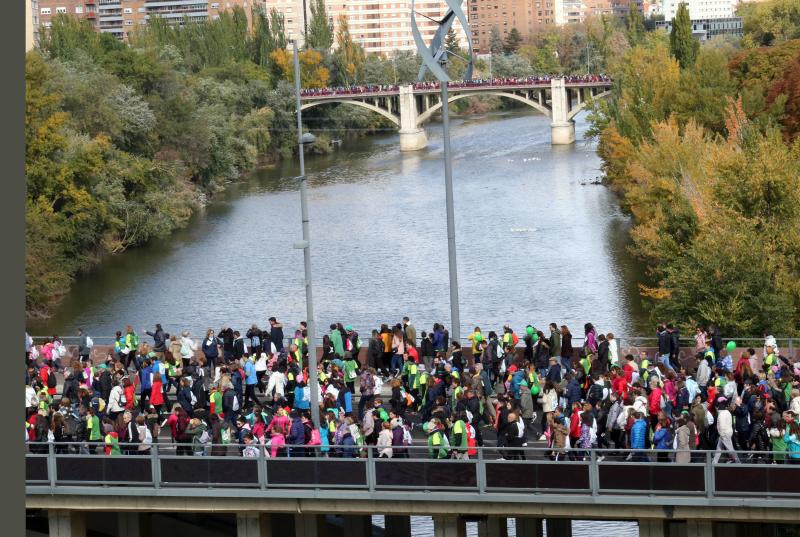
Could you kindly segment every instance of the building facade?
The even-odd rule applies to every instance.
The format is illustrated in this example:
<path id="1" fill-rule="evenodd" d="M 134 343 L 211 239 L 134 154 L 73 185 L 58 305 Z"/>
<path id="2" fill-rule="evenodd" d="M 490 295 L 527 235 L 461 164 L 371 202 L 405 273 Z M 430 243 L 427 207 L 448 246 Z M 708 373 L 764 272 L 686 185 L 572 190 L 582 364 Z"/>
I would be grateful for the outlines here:
<path id="1" fill-rule="evenodd" d="M 253 0 L 223 0 L 219 2 L 210 2 L 202 0 L 38 0 L 42 27 L 49 27 L 52 23 L 52 18 L 59 14 L 68 14 L 90 21 L 98 32 L 110 34 L 119 39 L 126 40 L 131 32 L 139 26 L 146 24 L 151 17 L 162 17 L 173 24 L 182 24 L 187 20 L 200 22 L 218 17 L 220 12 L 239 6 L 244 8 L 250 22 L 251 16 L 250 6 Z"/>
<path id="2" fill-rule="evenodd" d="M 361 45 L 367 53 L 387 55 L 395 51 L 416 51 L 411 30 L 411 0 L 326 0 L 326 11 L 335 33 L 338 29 L 340 16 L 344 17 L 353 40 Z M 303 43 L 304 23 L 311 18 L 310 6 L 313 0 L 261 0 L 260 5 L 268 11 L 274 8 L 284 16 L 287 39 Z M 415 0 L 415 6 L 417 25 L 424 40 L 429 43 L 439 26 L 433 21 L 442 19 L 448 8 L 445 0 Z M 457 20 L 452 25 L 463 49 L 467 45 L 466 34 Z M 466 0 L 461 7 L 466 11 Z"/>
<path id="3" fill-rule="evenodd" d="M 696 20 L 691 20 L 693 36 L 702 41 L 706 41 L 716 36 L 725 35 L 730 35 L 740 37 L 743 35 L 743 25 L 741 17 L 732 17 L 728 18 L 720 18 Z M 656 28 L 670 32 L 672 28 L 672 20 L 656 21 Z"/>
<path id="4" fill-rule="evenodd" d="M 691 20 L 696 21 L 714 19 L 731 18 L 735 17 L 736 9 L 740 0 L 663 0 L 661 13 L 664 15 L 666 21 L 671 21 L 676 15 L 680 3 L 686 3 Z"/>
<path id="5" fill-rule="evenodd" d="M 512 29 L 516 28 L 525 42 L 530 36 L 546 26 L 556 24 L 562 0 L 468 0 L 468 15 L 473 44 L 479 53 L 485 54 L 490 52 L 491 29 L 496 26 L 504 40 Z"/>

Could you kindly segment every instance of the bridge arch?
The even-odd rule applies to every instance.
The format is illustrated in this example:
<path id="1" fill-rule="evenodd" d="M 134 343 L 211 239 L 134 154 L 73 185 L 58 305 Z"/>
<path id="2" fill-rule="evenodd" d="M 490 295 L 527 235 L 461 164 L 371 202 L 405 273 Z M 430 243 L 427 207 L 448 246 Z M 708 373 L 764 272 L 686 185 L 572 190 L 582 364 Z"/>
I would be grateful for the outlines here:
<path id="1" fill-rule="evenodd" d="M 584 110 L 586 106 L 589 101 L 603 98 L 607 98 L 612 94 L 611 90 L 606 90 L 596 95 L 593 95 L 589 100 L 585 100 L 582 102 L 568 113 L 567 118 L 568 120 L 572 120 L 577 114 Z"/>
<path id="2" fill-rule="evenodd" d="M 466 92 L 456 94 L 448 98 L 448 103 L 471 96 L 480 95 L 492 95 L 519 101 L 539 111 L 548 117 L 552 117 L 552 111 L 537 102 L 516 94 L 500 91 L 491 91 L 489 92 L 482 92 L 478 93 Z M 442 107 L 441 101 L 419 115 L 417 119 L 417 126 L 420 126 Z"/>
<path id="3" fill-rule="evenodd" d="M 367 109 L 379 114 L 389 120 L 398 127 L 400 127 L 400 118 L 383 108 L 369 103 L 357 100 L 339 99 L 324 99 L 326 100 L 313 101 L 301 105 L 301 111 L 324 104 L 335 103 L 357 106 Z"/>

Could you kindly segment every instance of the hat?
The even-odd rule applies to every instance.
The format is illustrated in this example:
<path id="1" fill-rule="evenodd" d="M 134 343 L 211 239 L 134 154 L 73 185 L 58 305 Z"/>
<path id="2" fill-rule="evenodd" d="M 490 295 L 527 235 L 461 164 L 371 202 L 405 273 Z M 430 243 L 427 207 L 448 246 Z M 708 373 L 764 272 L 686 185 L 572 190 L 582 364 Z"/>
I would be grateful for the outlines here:
<path id="1" fill-rule="evenodd" d="M 510 365 L 512 366 L 508 367 L 508 372 L 513 373 L 517 371 L 517 366 L 515 365 Z"/>
<path id="2" fill-rule="evenodd" d="M 553 362 L 557 362 L 557 358 L 555 356 L 551 356 L 549 359 L 549 361 Z"/>
<path id="3" fill-rule="evenodd" d="M 347 325 L 346 327 L 345 325 L 345 330 L 349 332 L 352 331 L 353 331 L 353 329 L 352 325 Z"/>

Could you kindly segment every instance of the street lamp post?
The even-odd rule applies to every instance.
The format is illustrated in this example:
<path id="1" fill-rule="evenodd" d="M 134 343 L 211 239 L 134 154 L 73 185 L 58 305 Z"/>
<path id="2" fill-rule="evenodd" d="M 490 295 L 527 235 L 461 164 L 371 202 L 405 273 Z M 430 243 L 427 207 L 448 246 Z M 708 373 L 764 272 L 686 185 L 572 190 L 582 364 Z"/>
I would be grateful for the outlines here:
<path id="1" fill-rule="evenodd" d="M 449 275 L 450 284 L 451 332 L 453 341 L 460 341 L 460 316 L 457 269 L 453 196 L 452 161 L 450 142 L 449 107 L 448 80 L 440 81 L 442 106 L 443 147 L 445 170 L 446 202 L 446 209 Z M 446 66 L 446 58 L 442 63 L 443 70 Z"/>
<path id="2" fill-rule="evenodd" d="M 298 148 L 300 172 L 300 186 L 301 208 L 302 232 L 303 238 L 302 242 L 295 244 L 295 248 L 302 248 L 304 255 L 304 283 L 306 298 L 308 345 L 308 382 L 310 393 L 310 402 L 313 424 L 318 429 L 320 424 L 319 403 L 319 388 L 315 339 L 315 325 L 313 308 L 309 218 L 308 213 L 307 188 L 307 177 L 305 173 L 304 158 L 304 145 L 314 142 L 314 137 L 309 133 L 304 135 L 302 128 L 300 70 L 297 40 L 293 44 L 294 66 L 294 76 L 296 96 Z"/>

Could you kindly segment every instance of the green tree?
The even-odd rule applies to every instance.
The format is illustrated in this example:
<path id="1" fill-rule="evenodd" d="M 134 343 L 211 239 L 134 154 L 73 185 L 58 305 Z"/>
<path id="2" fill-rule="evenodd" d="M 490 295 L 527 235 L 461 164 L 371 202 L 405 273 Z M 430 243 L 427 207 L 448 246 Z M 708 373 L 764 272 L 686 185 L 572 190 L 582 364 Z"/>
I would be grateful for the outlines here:
<path id="1" fill-rule="evenodd" d="M 308 32 L 305 38 L 305 43 L 306 47 L 327 53 L 331 48 L 334 39 L 333 30 L 333 26 L 330 21 L 325 6 L 325 0 L 313 0 L 311 7 L 311 18 L 308 27 Z"/>
<path id="2" fill-rule="evenodd" d="M 626 23 L 626 36 L 631 47 L 632 46 L 642 43 L 645 31 L 644 19 L 639 9 L 638 5 L 635 1 L 630 0 Z"/>
<path id="3" fill-rule="evenodd" d="M 498 27 L 496 26 L 492 26 L 490 34 L 490 38 L 489 47 L 491 54 L 502 54 L 504 50 L 504 45 L 503 40 Z"/>
<path id="4" fill-rule="evenodd" d="M 700 47 L 700 42 L 692 35 L 692 26 L 687 5 L 682 2 L 679 6 L 675 17 L 672 22 L 672 27 L 670 35 L 670 52 L 676 58 L 683 69 L 690 67 L 694 64 Z"/>
<path id="5" fill-rule="evenodd" d="M 457 35 L 452 25 L 446 34 L 444 44 L 447 51 L 453 54 L 459 54 L 460 48 L 458 40 Z"/>
<path id="6" fill-rule="evenodd" d="M 364 51 L 361 45 L 354 42 L 350 33 L 347 20 L 343 14 L 339 19 L 339 27 L 336 34 L 336 39 L 337 47 L 333 57 L 341 82 L 346 86 L 352 85 L 361 80 L 361 74 L 365 58 Z"/>
<path id="7" fill-rule="evenodd" d="M 270 22 L 271 34 L 274 41 L 274 49 L 277 50 L 287 48 L 288 43 L 285 30 L 285 22 L 283 14 L 279 12 L 275 7 L 270 10 Z"/>
<path id="8" fill-rule="evenodd" d="M 742 41 L 745 47 L 769 46 L 789 40 L 800 38 L 800 4 L 795 0 L 772 0 L 764 2 L 740 4 L 736 13 L 743 18 L 744 37 Z"/>
<path id="9" fill-rule="evenodd" d="M 507 54 L 516 52 L 520 46 L 522 42 L 522 37 L 518 30 L 514 26 L 509 32 L 504 43 L 503 50 Z"/>

